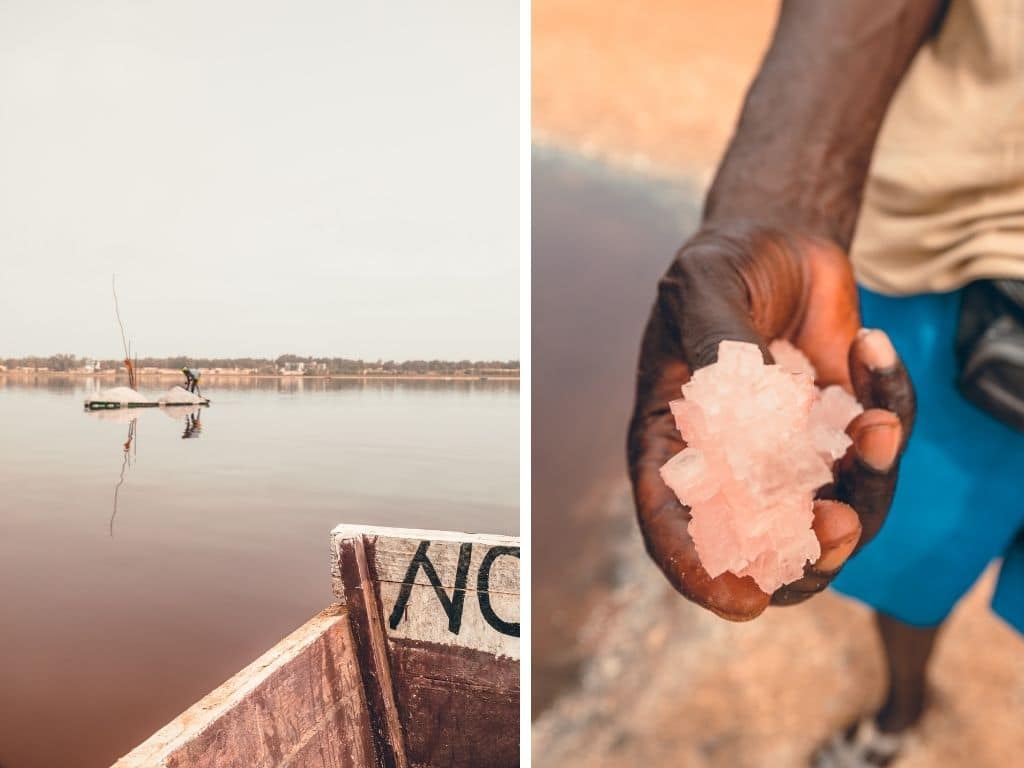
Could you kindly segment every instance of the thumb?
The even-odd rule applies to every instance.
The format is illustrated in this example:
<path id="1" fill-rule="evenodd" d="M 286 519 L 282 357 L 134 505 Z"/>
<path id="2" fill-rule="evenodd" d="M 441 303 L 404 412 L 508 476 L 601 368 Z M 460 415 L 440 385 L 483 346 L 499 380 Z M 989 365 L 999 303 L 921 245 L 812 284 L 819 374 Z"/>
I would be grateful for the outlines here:
<path id="1" fill-rule="evenodd" d="M 785 231 L 738 222 L 727 226 L 718 225 L 701 230 L 679 253 L 659 287 L 659 301 L 667 315 L 678 318 L 681 337 L 678 341 L 691 371 L 717 361 L 718 346 L 723 339 L 751 343 L 759 347 L 766 362 L 773 362 L 765 341 L 789 334 L 797 318 L 810 278 L 801 255 L 806 249 Z"/>
<path id="2" fill-rule="evenodd" d="M 766 362 L 773 362 L 765 340 L 754 328 L 749 305 L 749 295 L 743 278 L 722 258 L 703 258 L 701 253 L 690 252 L 679 258 L 674 266 L 660 282 L 658 297 L 659 309 L 667 316 L 677 318 L 680 337 L 676 340 L 685 360 L 692 371 L 717 362 L 719 343 L 729 340 L 751 343 L 759 347 Z"/>

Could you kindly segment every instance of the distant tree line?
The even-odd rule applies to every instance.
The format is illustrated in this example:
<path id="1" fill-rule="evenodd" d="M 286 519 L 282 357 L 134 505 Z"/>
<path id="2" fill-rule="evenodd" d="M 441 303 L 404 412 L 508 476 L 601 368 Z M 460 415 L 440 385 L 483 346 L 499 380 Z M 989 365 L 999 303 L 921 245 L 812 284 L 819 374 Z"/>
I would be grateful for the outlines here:
<path id="1" fill-rule="evenodd" d="M 483 375 L 487 373 L 518 375 L 520 366 L 517 360 L 486 361 L 410 360 L 405 361 L 381 360 L 370 361 L 358 359 L 327 357 L 305 357 L 286 353 L 274 359 L 260 358 L 193 358 L 182 356 L 159 358 L 153 357 L 139 358 L 136 365 L 140 368 L 160 368 L 177 370 L 187 365 L 199 369 L 225 368 L 252 369 L 259 373 L 274 374 L 283 369 L 296 370 L 301 367 L 304 375 L 358 375 L 369 372 L 387 375 L 436 374 L 440 375 L 471 374 Z M 0 359 L 1 363 L 9 369 L 24 367 L 66 372 L 82 369 L 92 362 L 98 362 L 101 369 L 122 368 L 122 361 L 113 359 L 97 361 L 68 354 L 60 354 L 47 357 L 32 357 Z"/>
<path id="2" fill-rule="evenodd" d="M 62 372 L 75 370 L 85 365 L 85 359 L 68 354 L 58 354 L 47 357 L 32 356 L 32 357 L 0 359 L 0 363 L 9 368 L 23 367 L 32 368 L 44 368 L 54 371 Z"/>

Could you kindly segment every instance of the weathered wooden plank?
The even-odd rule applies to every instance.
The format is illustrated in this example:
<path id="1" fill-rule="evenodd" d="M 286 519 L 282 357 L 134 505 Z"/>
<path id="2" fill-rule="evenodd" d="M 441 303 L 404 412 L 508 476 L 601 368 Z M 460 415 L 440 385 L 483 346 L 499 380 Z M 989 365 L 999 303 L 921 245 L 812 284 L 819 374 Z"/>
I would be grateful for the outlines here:
<path id="1" fill-rule="evenodd" d="M 444 646 L 463 647 L 513 659 L 519 659 L 519 596 L 503 593 L 465 592 L 460 595 L 453 592 L 448 605 L 444 604 L 433 587 L 382 582 L 378 586 L 385 624 L 389 639 L 417 640 Z"/>
<path id="2" fill-rule="evenodd" d="M 392 529 L 376 529 L 385 532 L 374 536 L 376 574 L 379 581 L 402 583 L 410 582 L 427 586 L 434 586 L 434 577 L 446 589 L 452 589 L 458 585 L 470 591 L 482 590 L 519 595 L 520 588 L 517 555 L 510 558 L 510 552 L 519 552 L 518 540 L 512 537 L 463 533 L 461 538 L 453 540 L 450 532 L 445 532 L 446 539 L 431 538 L 441 532 L 400 529 L 401 535 L 395 535 Z M 410 568 L 425 541 L 428 545 L 427 555 L 434 575 L 422 567 Z M 346 527 L 339 527 L 332 533 L 336 537 L 346 537 Z M 476 578 L 465 580 L 465 574 L 474 574 Z M 485 575 L 486 583 L 480 584 L 480 574 Z M 497 548 L 498 553 L 490 554 Z"/>
<path id="3" fill-rule="evenodd" d="M 441 532 L 340 526 L 332 534 L 336 594 L 348 607 L 364 673 L 363 677 L 378 740 L 390 740 L 401 754 L 384 761 L 384 765 L 397 765 L 399 759 L 413 768 L 469 768 L 477 766 L 509 766 L 518 764 L 519 640 L 519 545 L 514 538 Z"/>
<path id="4" fill-rule="evenodd" d="M 496 659 L 490 654 L 466 648 L 438 648 L 429 644 L 415 641 L 395 640 L 390 643 L 390 654 L 400 712 L 406 735 L 406 753 L 413 768 L 446 768 L 487 766 L 491 768 L 508 768 L 519 765 L 519 661 L 506 657 Z M 447 658 L 447 664 L 438 664 L 438 658 Z"/>
<path id="5" fill-rule="evenodd" d="M 406 768 L 403 737 L 380 617 L 379 597 L 375 591 L 362 535 L 334 540 L 334 560 L 332 571 L 336 572 L 338 581 L 344 584 L 343 601 L 347 609 L 367 705 L 371 737 L 374 741 L 377 768 Z"/>
<path id="6" fill-rule="evenodd" d="M 500 547 L 506 547 L 519 551 L 519 540 L 515 537 L 486 534 L 476 534 L 442 531 L 346 525 L 339 525 L 332 532 L 332 541 L 337 542 L 346 538 L 364 536 L 373 542 L 377 552 L 374 565 L 377 571 L 377 578 L 382 581 L 403 582 L 411 578 L 417 583 L 430 586 L 433 582 L 421 568 L 410 574 L 409 566 L 412 558 L 425 540 L 429 545 L 429 558 L 440 582 L 446 589 L 454 587 L 458 579 L 463 551 L 471 548 L 469 570 L 476 575 L 489 549 Z M 489 590 L 519 594 L 519 567 L 496 559 L 489 567 L 490 579 Z M 478 585 L 474 582 L 467 584 L 467 589 L 477 589 Z"/>
<path id="7" fill-rule="evenodd" d="M 340 526 L 332 532 L 335 594 L 342 601 L 346 601 L 346 587 L 340 571 L 342 542 L 364 541 L 371 560 L 374 581 L 378 586 L 382 619 L 388 638 L 398 638 L 465 647 L 519 659 L 519 541 L 513 537 L 353 526 Z"/>
<path id="8" fill-rule="evenodd" d="M 375 764 L 374 746 L 370 734 L 370 725 L 347 613 L 338 605 L 319 614 L 117 762 L 113 768 L 342 768 L 364 768 Z"/>
<path id="9" fill-rule="evenodd" d="M 332 532 L 332 572 L 342 605 L 324 611 L 117 762 L 115 768 L 473 768 L 484 765 L 500 768 L 518 764 L 519 636 L 519 541 L 508 537 L 342 526 Z"/>

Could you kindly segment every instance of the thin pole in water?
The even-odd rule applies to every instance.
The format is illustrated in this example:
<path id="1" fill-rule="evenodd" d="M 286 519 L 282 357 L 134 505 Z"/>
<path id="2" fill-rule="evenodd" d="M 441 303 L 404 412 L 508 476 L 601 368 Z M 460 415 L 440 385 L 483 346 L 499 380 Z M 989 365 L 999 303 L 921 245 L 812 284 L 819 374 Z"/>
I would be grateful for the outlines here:
<path id="1" fill-rule="evenodd" d="M 136 389 L 136 385 L 134 369 L 131 360 L 130 344 L 127 339 L 123 323 L 120 315 L 118 297 L 116 291 L 116 273 L 112 275 L 112 290 L 115 306 L 115 313 L 120 329 L 125 356 L 124 362 L 128 372 L 129 381 L 129 385 L 132 389 Z"/>

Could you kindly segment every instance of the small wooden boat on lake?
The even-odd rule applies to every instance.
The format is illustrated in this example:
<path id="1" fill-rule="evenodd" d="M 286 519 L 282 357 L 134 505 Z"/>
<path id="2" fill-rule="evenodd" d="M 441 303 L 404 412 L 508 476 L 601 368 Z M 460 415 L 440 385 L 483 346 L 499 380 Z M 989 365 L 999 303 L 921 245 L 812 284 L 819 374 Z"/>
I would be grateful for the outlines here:
<path id="1" fill-rule="evenodd" d="M 342 525 L 330 533 L 334 603 L 114 764 L 114 768 L 502 768 L 519 764 L 519 543 L 516 537 Z"/>
<path id="2" fill-rule="evenodd" d="M 127 408 L 145 408 L 187 406 L 210 406 L 210 400 L 190 392 L 181 387 L 173 387 L 157 400 L 150 399 L 130 387 L 116 387 L 111 389 L 104 390 L 85 400 L 84 405 L 86 410 L 107 410 Z"/>

